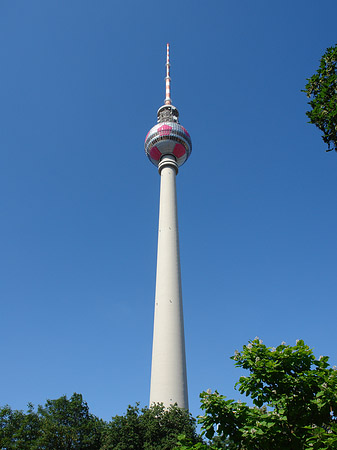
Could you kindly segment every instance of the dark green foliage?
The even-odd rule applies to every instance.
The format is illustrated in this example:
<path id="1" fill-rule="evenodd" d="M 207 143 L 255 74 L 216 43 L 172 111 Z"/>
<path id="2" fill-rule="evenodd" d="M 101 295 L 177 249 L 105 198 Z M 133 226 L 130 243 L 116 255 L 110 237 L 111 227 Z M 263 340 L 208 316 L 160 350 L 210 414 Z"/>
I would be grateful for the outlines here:
<path id="1" fill-rule="evenodd" d="M 104 425 L 104 422 L 89 413 L 88 405 L 83 400 L 81 395 L 74 393 L 69 400 L 64 396 L 54 400 L 47 400 L 45 407 L 39 406 L 37 412 L 34 411 L 32 405 L 28 405 L 27 413 L 20 411 L 13 411 L 10 407 L 6 406 L 0 409 L 0 446 L 1 450 L 93 450 L 99 450 L 101 445 L 101 437 Z"/>
<path id="2" fill-rule="evenodd" d="M 115 416 L 108 424 L 89 413 L 89 407 L 80 394 L 74 393 L 69 400 L 65 395 L 55 400 L 47 400 L 45 407 L 39 406 L 35 412 L 32 405 L 28 405 L 27 412 L 13 410 L 8 406 L 0 408 L 0 450 L 127 450 L 172 450 L 178 442 L 178 436 L 183 434 L 191 445 L 201 441 L 195 430 L 195 420 L 187 411 L 175 406 L 166 409 L 161 405 L 140 409 L 137 403 L 136 407 L 128 406 L 125 416 Z"/>
<path id="3" fill-rule="evenodd" d="M 65 395 L 55 400 L 47 400 L 44 407 L 39 406 L 38 413 L 41 419 L 41 436 L 39 440 L 40 448 L 48 450 L 95 450 L 100 448 L 101 440 L 101 434 L 103 429 L 104 423 L 89 412 L 88 404 L 84 402 L 81 394 L 74 393 L 68 401 Z"/>
<path id="4" fill-rule="evenodd" d="M 256 338 L 232 357 L 237 367 L 249 370 L 250 374 L 246 377 L 242 376 L 237 384 L 239 391 L 252 399 L 255 406 L 251 407 L 244 403 L 231 400 L 217 393 L 205 392 L 201 394 L 202 409 L 206 412 L 199 419 L 206 437 L 210 439 L 220 439 L 221 446 L 212 441 L 216 448 L 255 450 L 276 450 L 291 449 L 295 450 L 314 449 L 320 450 L 337 448 L 337 371 L 329 366 L 327 356 L 315 358 L 311 349 L 300 340 L 292 347 L 283 343 L 276 348 L 269 348 Z"/>
<path id="5" fill-rule="evenodd" d="M 172 405 L 169 409 L 165 409 L 163 405 L 158 404 L 148 408 L 139 409 L 138 405 L 133 407 L 129 406 L 125 415 L 113 417 L 106 430 L 102 450 L 172 450 L 177 443 L 179 435 L 184 434 L 189 441 L 193 444 L 201 440 L 197 435 L 195 429 L 195 420 L 187 411 Z"/>
<path id="6" fill-rule="evenodd" d="M 174 450 L 231 450 L 235 450 L 238 448 L 233 442 L 228 439 L 222 439 L 217 436 L 213 437 L 212 442 L 206 443 L 201 440 L 197 444 L 193 445 L 189 439 L 187 439 L 185 435 L 180 435 L 182 436 L 178 436 L 178 441 L 177 445 Z"/>
<path id="7" fill-rule="evenodd" d="M 310 123 L 315 124 L 323 133 L 322 138 L 324 142 L 328 144 L 329 151 L 331 145 L 336 152 L 337 150 L 337 45 L 327 49 L 320 61 L 320 65 L 317 71 L 308 81 L 303 91 L 311 100 L 308 102 L 312 109 L 306 113 L 310 120 Z"/>
<path id="8" fill-rule="evenodd" d="M 36 444 L 40 436 L 41 424 L 39 416 L 33 410 L 32 405 L 28 405 L 28 410 L 26 414 L 21 411 L 12 410 L 8 405 L 0 409 L 0 449 L 6 449 L 34 450 L 38 448 L 35 444 Z"/>

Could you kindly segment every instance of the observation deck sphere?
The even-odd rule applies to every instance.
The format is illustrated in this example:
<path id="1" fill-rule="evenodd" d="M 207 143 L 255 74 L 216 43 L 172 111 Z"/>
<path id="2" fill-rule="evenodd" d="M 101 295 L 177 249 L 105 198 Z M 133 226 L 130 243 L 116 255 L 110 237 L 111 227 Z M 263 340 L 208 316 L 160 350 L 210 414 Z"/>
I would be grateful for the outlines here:
<path id="1" fill-rule="evenodd" d="M 151 162 L 157 167 L 163 155 L 172 155 L 175 157 L 178 167 L 185 163 L 192 151 L 192 144 L 190 136 L 186 129 L 178 123 L 169 121 L 170 122 L 161 122 L 154 126 L 148 133 L 145 139 L 145 152 Z"/>

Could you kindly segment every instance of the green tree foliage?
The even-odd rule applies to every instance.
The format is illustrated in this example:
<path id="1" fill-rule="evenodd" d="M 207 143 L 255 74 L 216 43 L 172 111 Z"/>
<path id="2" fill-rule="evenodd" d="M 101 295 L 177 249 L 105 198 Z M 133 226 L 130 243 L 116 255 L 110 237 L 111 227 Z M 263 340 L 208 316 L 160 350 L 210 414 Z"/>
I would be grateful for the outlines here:
<path id="1" fill-rule="evenodd" d="M 183 434 L 190 443 L 194 444 L 201 440 L 196 433 L 195 424 L 195 419 L 186 411 L 173 404 L 168 410 L 161 404 L 157 404 L 148 408 L 139 409 L 138 403 L 136 406 L 128 406 L 125 416 L 114 416 L 106 428 L 102 450 L 172 450 L 177 443 L 179 435 Z"/>
<path id="2" fill-rule="evenodd" d="M 20 411 L 13 411 L 10 407 L 6 406 L 0 409 L 0 446 L 1 450 L 94 450 L 100 450 L 102 433 L 105 423 L 89 413 L 88 405 L 83 400 L 81 395 L 74 393 L 69 400 L 64 396 L 54 400 L 47 400 L 45 407 L 39 406 L 36 413 L 32 405 L 28 405 L 28 409 L 27 413 Z"/>
<path id="3" fill-rule="evenodd" d="M 328 144 L 328 149 L 337 151 L 337 44 L 327 49 L 320 61 L 320 65 L 317 71 L 311 78 L 307 79 L 307 83 L 303 91 L 311 101 L 308 102 L 312 109 L 306 113 L 310 120 L 309 123 L 315 124 L 323 133 L 322 138 L 324 142 Z M 333 148 L 329 148 L 332 144 Z"/>
<path id="4" fill-rule="evenodd" d="M 322 356 L 316 360 L 312 351 L 301 339 L 293 347 L 283 343 L 276 348 L 268 348 L 257 338 L 243 347 L 241 352 L 236 351 L 232 358 L 236 366 L 248 370 L 250 376 L 242 376 L 236 385 L 241 393 L 251 397 L 254 406 L 228 399 L 218 393 L 205 392 L 201 394 L 202 409 L 206 412 L 199 419 L 206 437 L 212 440 L 216 436 L 219 442 L 214 448 L 255 450 L 314 449 L 320 450 L 329 449 L 337 449 L 337 427 L 336 423 L 337 403 L 337 371 L 328 365 L 328 357 Z"/>
<path id="5" fill-rule="evenodd" d="M 47 400 L 44 406 L 38 406 L 37 411 L 34 410 L 33 405 L 29 404 L 27 412 L 13 410 L 8 406 L 0 407 L 0 450 L 132 450 L 172 450 L 178 442 L 178 436 L 182 434 L 191 446 L 202 440 L 196 432 L 196 421 L 187 411 L 173 405 L 168 410 L 162 405 L 158 404 L 151 407 L 140 409 L 138 405 L 128 407 L 125 415 L 113 417 L 111 421 L 107 423 L 90 414 L 88 406 L 80 394 L 74 393 L 69 400 L 65 395 L 55 400 Z"/>
<path id="6" fill-rule="evenodd" d="M 33 450 L 37 449 L 36 444 L 40 435 L 40 420 L 37 414 L 33 411 L 33 407 L 30 403 L 26 414 L 21 411 L 12 410 L 8 405 L 0 409 L 0 449 L 7 449 Z"/>
<path id="7" fill-rule="evenodd" d="M 40 448 L 48 450 L 95 450 L 100 448 L 102 431 L 104 426 L 103 422 L 93 415 L 89 413 L 89 408 L 86 402 L 84 402 L 81 394 L 74 393 L 69 400 L 65 395 L 55 400 L 47 400 L 44 407 L 38 406 L 38 413 L 42 421 L 41 432 L 41 436 L 39 440 Z"/>

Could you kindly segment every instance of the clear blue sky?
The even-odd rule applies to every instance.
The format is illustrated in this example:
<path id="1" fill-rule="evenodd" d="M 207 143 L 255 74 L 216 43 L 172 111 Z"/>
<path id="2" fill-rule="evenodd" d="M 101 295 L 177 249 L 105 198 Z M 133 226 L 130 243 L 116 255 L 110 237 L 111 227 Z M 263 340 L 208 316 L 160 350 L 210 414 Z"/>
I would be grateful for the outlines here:
<path id="1" fill-rule="evenodd" d="M 326 48 L 336 43 L 337 1 L 198 1 L 194 0 L 166 1 L 8 1 L 0 2 L 0 187 L 1 197 L 0 252 L 1 345 L 0 404 L 23 410 L 29 401 L 38 404 L 65 394 L 82 393 L 94 414 L 105 419 L 124 412 L 128 404 L 148 404 L 152 338 L 159 189 L 159 175 L 144 155 L 143 143 L 146 133 L 156 122 L 156 109 L 163 104 L 166 42 L 171 44 L 172 100 L 193 140 L 192 158 L 181 168 L 177 181 L 190 408 L 195 416 L 199 411 L 199 392 L 210 387 L 234 399 L 240 396 L 232 388 L 240 373 L 228 357 L 257 335 L 269 346 L 302 338 L 320 354 L 330 355 L 332 364 L 337 364 L 336 313 L 337 287 L 336 267 L 337 177 L 337 154 L 326 152 L 318 130 L 306 120 L 307 100 L 301 90 L 316 68 Z"/>

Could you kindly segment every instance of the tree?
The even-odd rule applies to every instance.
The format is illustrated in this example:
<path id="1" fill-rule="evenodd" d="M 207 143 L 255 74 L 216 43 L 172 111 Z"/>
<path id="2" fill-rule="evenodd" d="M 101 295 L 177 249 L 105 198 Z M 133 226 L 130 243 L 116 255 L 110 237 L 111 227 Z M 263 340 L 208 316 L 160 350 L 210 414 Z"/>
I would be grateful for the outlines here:
<path id="1" fill-rule="evenodd" d="M 250 371 L 249 376 L 242 376 L 236 385 L 241 393 L 251 397 L 254 406 L 228 399 L 218 393 L 205 392 L 201 394 L 202 408 L 206 413 L 198 419 L 207 438 L 212 439 L 216 436 L 219 443 L 216 448 L 255 450 L 314 449 L 319 450 L 337 448 L 337 370 L 329 366 L 327 355 L 316 359 L 312 351 L 301 339 L 293 347 L 283 343 L 276 348 L 268 348 L 257 337 L 242 348 L 241 352 L 236 351 L 232 358 L 236 366 Z"/>
<path id="2" fill-rule="evenodd" d="M 55 400 L 47 400 L 45 407 L 39 406 L 36 413 L 32 404 L 29 404 L 27 412 L 13 410 L 8 406 L 0 408 L 0 450 L 99 450 L 101 445 L 101 439 L 102 433 L 105 423 L 89 413 L 89 409 L 87 403 L 83 401 L 82 395 L 74 393 L 69 400 L 65 395 Z"/>
<path id="3" fill-rule="evenodd" d="M 162 404 L 157 404 L 149 408 L 139 408 L 138 403 L 135 407 L 129 406 L 125 415 L 113 417 L 109 424 L 91 414 L 87 404 L 80 394 L 74 393 L 69 400 L 66 395 L 54 400 L 47 400 L 44 406 L 39 405 L 35 412 L 33 405 L 29 403 L 27 412 L 13 410 L 8 406 L 0 407 L 0 450 L 7 450 L 149 450 L 173 450 L 178 440 L 178 436 L 183 435 L 192 446 L 202 439 L 196 434 L 196 421 L 188 412 L 174 405 L 167 409 Z"/>
<path id="4" fill-rule="evenodd" d="M 104 422 L 93 415 L 89 413 L 89 408 L 86 402 L 84 402 L 81 394 L 74 393 L 69 400 L 65 395 L 55 400 L 47 400 L 44 407 L 38 406 L 38 413 L 41 418 L 41 436 L 38 441 L 39 447 L 44 450 L 99 450 L 101 443 L 101 437 L 104 426 Z"/>
<path id="5" fill-rule="evenodd" d="M 178 436 L 184 434 L 192 445 L 201 440 L 198 436 L 195 429 L 196 425 L 195 420 L 187 411 L 174 405 L 167 409 L 161 404 L 157 404 L 153 406 L 140 409 L 138 404 L 135 406 L 128 406 L 125 416 L 115 416 L 107 426 L 103 442 L 102 450 L 172 450 L 178 442 Z"/>
<path id="6" fill-rule="evenodd" d="M 13 410 L 7 405 L 1 408 L 0 409 L 0 448 L 7 450 L 17 449 L 24 450 L 38 450 L 36 444 L 40 435 L 41 423 L 39 416 L 33 409 L 33 405 L 29 404 L 27 414 L 22 411 Z"/>
<path id="7" fill-rule="evenodd" d="M 306 113 L 310 120 L 309 122 L 317 126 L 323 133 L 322 138 L 324 142 L 328 144 L 328 151 L 333 149 L 337 152 L 337 44 L 327 49 L 320 61 L 320 65 L 317 71 L 311 78 L 307 79 L 307 83 L 303 92 L 311 99 L 308 103 L 312 109 Z M 333 148 L 329 148 L 332 144 Z"/>

